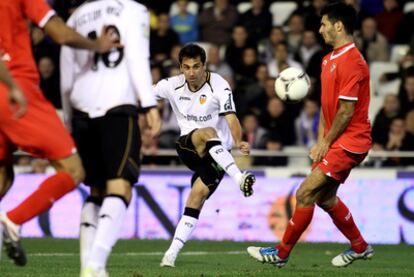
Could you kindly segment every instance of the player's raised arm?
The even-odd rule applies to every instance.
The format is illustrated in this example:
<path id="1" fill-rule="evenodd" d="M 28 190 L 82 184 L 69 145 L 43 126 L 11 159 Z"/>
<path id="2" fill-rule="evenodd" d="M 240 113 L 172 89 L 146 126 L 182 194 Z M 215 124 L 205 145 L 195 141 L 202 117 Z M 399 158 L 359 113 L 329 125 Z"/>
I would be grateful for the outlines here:
<path id="1" fill-rule="evenodd" d="M 70 46 L 76 48 L 86 49 L 101 53 L 108 52 L 111 48 L 122 47 L 118 42 L 114 42 L 110 34 L 103 30 L 100 37 L 95 40 L 92 40 L 84 37 L 73 29 L 66 25 L 62 19 L 56 15 L 55 11 L 43 0 L 22 0 L 21 7 L 25 16 L 41 28 L 58 44 Z"/>
<path id="2" fill-rule="evenodd" d="M 57 43 L 61 45 L 66 45 L 71 47 L 78 48 L 86 49 L 98 52 L 103 53 L 107 52 L 113 48 L 121 47 L 120 43 L 113 40 L 110 33 L 103 28 L 100 36 L 96 40 L 92 40 L 84 37 L 77 32 L 73 29 L 66 25 L 64 21 L 58 16 L 54 16 L 44 25 L 44 31 Z"/>
<path id="3" fill-rule="evenodd" d="M 11 106 L 15 111 L 15 116 L 17 117 L 21 117 L 26 111 L 27 106 L 27 102 L 25 97 L 23 93 L 14 81 L 11 76 L 7 68 L 1 59 L 0 60 L 0 81 L 4 84 L 6 85 L 9 90 L 9 99 Z M 17 108 L 16 106 L 17 103 Z"/>

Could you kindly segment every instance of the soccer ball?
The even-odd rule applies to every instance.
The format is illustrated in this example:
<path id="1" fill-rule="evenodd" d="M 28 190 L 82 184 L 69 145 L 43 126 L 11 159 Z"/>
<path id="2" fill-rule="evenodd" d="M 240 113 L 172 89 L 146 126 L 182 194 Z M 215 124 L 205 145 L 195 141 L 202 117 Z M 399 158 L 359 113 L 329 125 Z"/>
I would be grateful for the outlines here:
<path id="1" fill-rule="evenodd" d="M 305 72 L 298 68 L 293 67 L 289 67 L 281 72 L 280 73 L 275 82 L 275 90 L 278 97 L 285 102 L 289 102 L 293 103 L 298 102 L 305 98 L 309 90 L 310 86 L 310 78 Z"/>

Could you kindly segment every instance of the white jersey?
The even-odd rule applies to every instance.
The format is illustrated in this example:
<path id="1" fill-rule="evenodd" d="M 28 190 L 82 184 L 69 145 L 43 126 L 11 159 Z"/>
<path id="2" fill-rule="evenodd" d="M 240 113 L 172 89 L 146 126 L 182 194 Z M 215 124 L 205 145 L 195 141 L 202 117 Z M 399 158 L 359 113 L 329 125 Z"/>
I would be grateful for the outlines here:
<path id="1" fill-rule="evenodd" d="M 131 0 L 101 0 L 88 2 L 79 7 L 68 20 L 67 24 L 81 34 L 92 39 L 98 37 L 105 25 L 115 38 L 119 38 L 123 48 L 114 50 L 106 54 L 101 54 L 86 50 L 75 49 L 66 46 L 61 49 L 61 88 L 64 112 L 66 118 L 70 110 L 68 100 L 73 108 L 88 113 L 91 118 L 103 116 L 110 108 L 130 104 L 144 108 L 156 106 L 156 101 L 152 91 L 152 80 L 149 62 L 149 13 L 144 6 Z"/>
<path id="2" fill-rule="evenodd" d="M 228 113 L 235 113 L 235 107 L 230 87 L 227 81 L 223 79 L 219 74 L 207 72 L 207 80 L 200 89 L 194 92 L 190 90 L 183 74 L 162 80 L 156 84 L 154 88 L 157 99 L 167 99 L 170 103 L 175 114 L 181 131 L 181 136 L 189 133 L 193 130 L 199 128 L 212 127 L 217 131 L 218 135 L 222 142 L 224 147 L 231 150 L 233 140 L 230 129 L 224 115 Z"/>

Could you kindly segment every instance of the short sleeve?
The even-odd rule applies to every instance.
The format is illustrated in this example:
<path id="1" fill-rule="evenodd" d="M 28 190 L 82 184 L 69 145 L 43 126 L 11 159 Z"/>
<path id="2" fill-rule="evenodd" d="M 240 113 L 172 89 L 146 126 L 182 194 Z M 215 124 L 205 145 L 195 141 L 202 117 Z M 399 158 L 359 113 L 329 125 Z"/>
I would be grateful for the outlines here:
<path id="1" fill-rule="evenodd" d="M 156 99 L 158 100 L 167 99 L 168 97 L 168 92 L 170 89 L 170 84 L 167 79 L 162 79 L 162 80 L 157 83 L 157 84 L 153 86 L 153 90 L 155 94 Z"/>
<path id="2" fill-rule="evenodd" d="M 358 96 L 360 89 L 360 81 L 363 79 L 362 74 L 361 68 L 360 68 L 358 63 L 356 63 L 352 66 L 347 66 L 343 72 L 341 72 L 340 87 L 339 95 L 339 99 L 347 100 L 352 101 L 358 101 Z"/>
<path id="3" fill-rule="evenodd" d="M 23 11 L 26 17 L 36 24 L 41 28 L 43 28 L 49 20 L 49 19 L 55 15 L 55 13 L 47 3 L 46 0 L 23 0 Z"/>
<path id="4" fill-rule="evenodd" d="M 235 113 L 236 111 L 234 102 L 232 92 L 229 86 L 225 86 L 214 92 L 216 94 L 219 101 L 220 110 L 219 113 L 220 115 L 224 115 L 228 113 Z"/>

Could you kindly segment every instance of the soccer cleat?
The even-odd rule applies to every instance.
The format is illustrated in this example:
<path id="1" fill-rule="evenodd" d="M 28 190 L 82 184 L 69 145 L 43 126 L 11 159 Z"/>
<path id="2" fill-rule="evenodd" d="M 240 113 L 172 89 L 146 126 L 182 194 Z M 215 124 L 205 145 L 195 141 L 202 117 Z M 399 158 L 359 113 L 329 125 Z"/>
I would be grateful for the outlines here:
<path id="1" fill-rule="evenodd" d="M 175 265 L 176 255 L 171 254 L 167 252 L 166 252 L 162 259 L 162 260 L 160 264 L 161 267 L 175 267 Z"/>
<path id="2" fill-rule="evenodd" d="M 277 248 L 273 247 L 264 247 L 266 248 L 258 247 L 251 246 L 247 248 L 247 251 L 251 257 L 263 263 L 269 263 L 279 267 L 279 268 L 284 266 L 288 261 L 288 258 L 284 259 L 280 258 L 278 255 L 279 250 Z"/>
<path id="3" fill-rule="evenodd" d="M 25 266 L 27 262 L 26 256 L 24 251 L 20 243 L 19 233 L 20 231 L 20 226 L 12 222 L 7 216 L 5 212 L 0 212 L 0 222 L 3 228 L 3 243 L 6 249 L 6 252 L 9 258 L 12 259 L 17 266 Z"/>
<path id="4" fill-rule="evenodd" d="M 331 262 L 333 266 L 338 267 L 344 267 L 350 264 L 354 261 L 360 259 L 364 259 L 364 260 L 372 258 L 374 254 L 374 251 L 371 245 L 368 245 L 365 251 L 361 253 L 356 253 L 353 249 L 349 249 L 345 251 L 333 258 Z"/>
<path id="5" fill-rule="evenodd" d="M 87 267 L 81 272 L 80 277 L 109 277 L 109 275 L 106 271 L 105 269 L 94 269 L 90 267 Z"/>
<path id="6" fill-rule="evenodd" d="M 254 175 L 252 173 L 248 172 L 243 172 L 243 173 L 239 182 L 240 189 L 243 193 L 245 197 L 248 197 L 252 195 L 253 193 L 253 188 L 252 188 L 256 180 Z"/>

